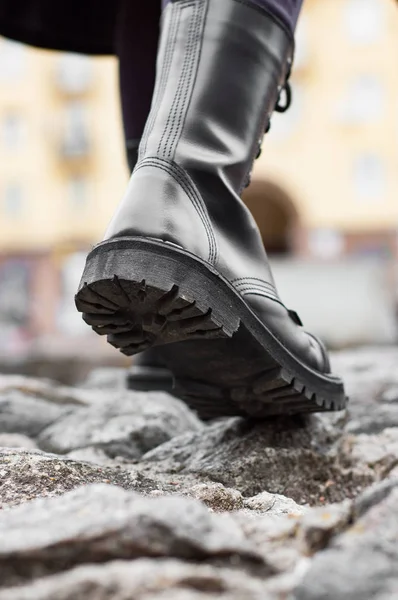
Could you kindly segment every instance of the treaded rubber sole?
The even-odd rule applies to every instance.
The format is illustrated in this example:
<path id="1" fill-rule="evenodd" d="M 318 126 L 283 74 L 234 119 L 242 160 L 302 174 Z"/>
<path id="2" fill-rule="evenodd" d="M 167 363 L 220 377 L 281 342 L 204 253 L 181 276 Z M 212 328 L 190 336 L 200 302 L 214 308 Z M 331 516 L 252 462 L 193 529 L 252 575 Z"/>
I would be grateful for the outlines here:
<path id="1" fill-rule="evenodd" d="M 230 415 L 248 415 L 262 417 L 281 414 L 298 414 L 345 409 L 346 398 L 342 381 L 334 376 L 319 373 L 302 363 L 287 350 L 255 315 L 235 289 L 208 264 L 172 244 L 150 239 L 149 238 L 114 238 L 96 246 L 89 255 L 76 298 L 77 309 L 83 313 L 83 318 L 99 335 L 107 335 L 109 343 L 126 355 L 130 356 L 156 345 L 163 361 L 173 374 L 175 382 L 175 394 L 182 398 L 205 419 Z"/>

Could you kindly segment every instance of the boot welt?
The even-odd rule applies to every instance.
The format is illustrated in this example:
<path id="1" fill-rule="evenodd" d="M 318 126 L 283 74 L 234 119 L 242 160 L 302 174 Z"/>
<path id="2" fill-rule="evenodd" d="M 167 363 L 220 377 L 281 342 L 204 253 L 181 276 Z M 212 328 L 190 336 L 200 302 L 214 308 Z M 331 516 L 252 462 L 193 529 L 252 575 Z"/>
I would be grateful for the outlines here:
<path id="1" fill-rule="evenodd" d="M 332 411 L 344 409 L 347 401 L 342 381 L 337 377 L 316 371 L 294 356 L 256 315 L 238 292 L 213 266 L 175 245 L 164 241 L 141 237 L 118 237 L 99 244 L 89 253 L 78 292 L 75 299 L 77 308 L 96 333 L 107 336 L 108 342 L 126 355 L 130 356 L 156 345 L 160 352 L 164 352 L 164 361 L 173 374 L 176 394 L 181 397 L 204 418 L 231 415 L 248 415 L 262 417 L 274 415 Z"/>

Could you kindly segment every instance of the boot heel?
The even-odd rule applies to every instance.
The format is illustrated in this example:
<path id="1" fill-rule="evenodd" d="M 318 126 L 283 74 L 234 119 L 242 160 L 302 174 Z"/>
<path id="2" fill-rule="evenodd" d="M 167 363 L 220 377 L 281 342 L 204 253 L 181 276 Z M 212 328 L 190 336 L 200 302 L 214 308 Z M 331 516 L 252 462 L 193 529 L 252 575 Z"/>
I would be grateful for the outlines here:
<path id="1" fill-rule="evenodd" d="M 170 244 L 138 238 L 117 238 L 98 245 L 88 256 L 85 268 L 75 301 L 77 309 L 83 313 L 83 318 L 98 335 L 107 335 L 109 343 L 126 355 L 130 356 L 156 345 L 199 339 L 230 338 L 239 326 L 239 320 L 231 310 L 228 296 L 212 279 L 211 272 L 199 261 Z"/>

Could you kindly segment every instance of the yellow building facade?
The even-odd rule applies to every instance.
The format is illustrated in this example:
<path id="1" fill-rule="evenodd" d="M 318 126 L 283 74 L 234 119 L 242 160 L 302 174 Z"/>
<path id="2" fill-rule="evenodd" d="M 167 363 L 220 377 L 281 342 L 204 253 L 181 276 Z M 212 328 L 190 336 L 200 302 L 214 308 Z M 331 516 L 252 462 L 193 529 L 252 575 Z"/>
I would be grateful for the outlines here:
<path id="1" fill-rule="evenodd" d="M 294 245 L 301 253 L 318 256 L 338 256 L 354 250 L 375 251 L 386 242 L 392 253 L 396 252 L 398 232 L 398 5 L 391 0 L 306 0 L 297 35 L 297 52 L 293 77 L 293 102 L 290 112 L 273 117 L 276 128 L 265 140 L 262 155 L 255 169 L 256 182 L 268 180 L 281 189 L 291 201 L 299 229 L 299 243 Z"/>
<path id="2" fill-rule="evenodd" d="M 86 245 L 97 238 L 117 199 L 121 195 L 127 176 L 122 143 L 122 135 L 117 96 L 117 75 L 115 61 L 111 59 L 96 60 L 31 49 L 3 40 L 0 45 L 0 252 L 29 251 L 41 251 L 75 242 Z M 2 78 L 2 60 L 10 62 L 10 68 L 3 64 Z"/>
<path id="3" fill-rule="evenodd" d="M 264 141 L 263 152 L 254 169 L 253 183 L 244 196 L 262 228 L 265 245 L 273 252 L 289 252 L 320 259 L 365 253 L 398 255 L 398 10 L 394 0 L 306 0 L 299 27 L 295 67 L 293 77 L 293 105 L 287 114 L 273 116 L 271 132 Z M 85 250 L 101 238 L 110 217 L 123 193 L 128 176 L 124 153 L 117 86 L 117 64 L 114 58 L 93 59 L 32 49 L 0 38 L 0 289 L 0 312 L 14 320 L 15 304 L 10 298 L 26 296 L 28 300 L 17 311 L 16 323 L 33 335 L 56 328 L 55 314 L 63 288 L 61 270 L 68 255 Z M 14 281 L 14 296 L 8 292 L 8 281 Z M 36 307 L 45 305 L 45 317 Z"/>

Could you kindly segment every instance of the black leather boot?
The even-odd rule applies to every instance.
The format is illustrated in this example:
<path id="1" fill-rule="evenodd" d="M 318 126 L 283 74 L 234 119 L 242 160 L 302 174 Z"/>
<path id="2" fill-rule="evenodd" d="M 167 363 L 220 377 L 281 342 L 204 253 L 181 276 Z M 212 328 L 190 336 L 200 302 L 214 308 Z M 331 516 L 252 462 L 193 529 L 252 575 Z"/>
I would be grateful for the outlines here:
<path id="1" fill-rule="evenodd" d="M 129 389 L 141 391 L 161 391 L 173 393 L 173 375 L 167 368 L 160 355 L 157 348 L 153 347 L 140 353 L 134 357 L 133 365 L 128 369 L 127 376 L 127 385 Z M 127 161 L 130 171 L 133 172 L 138 160 L 138 154 L 139 144 L 131 141 L 126 144 L 126 149 Z"/>
<path id="2" fill-rule="evenodd" d="M 252 167 L 261 138 L 288 75 L 293 51 L 293 42 L 285 30 L 268 13 L 241 0 L 182 0 L 170 3 L 164 13 L 153 104 L 140 146 L 139 159 L 126 193 L 106 233 L 105 240 L 90 251 L 76 300 L 77 308 L 97 333 L 108 335 L 108 341 L 128 356 L 154 346 L 175 377 L 176 392 L 205 416 L 244 414 L 263 416 L 340 409 L 346 405 L 342 381 L 330 374 L 328 356 L 320 343 L 303 329 L 296 314 L 286 309 L 278 296 L 257 226 L 240 197 Z"/>

